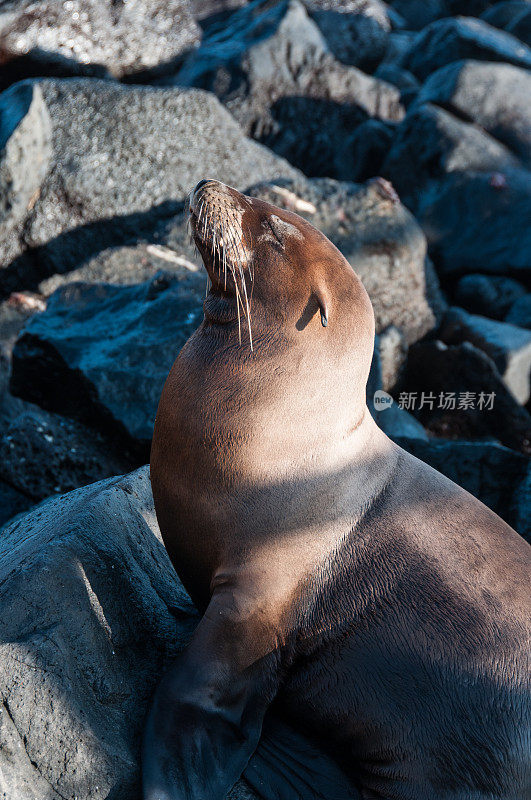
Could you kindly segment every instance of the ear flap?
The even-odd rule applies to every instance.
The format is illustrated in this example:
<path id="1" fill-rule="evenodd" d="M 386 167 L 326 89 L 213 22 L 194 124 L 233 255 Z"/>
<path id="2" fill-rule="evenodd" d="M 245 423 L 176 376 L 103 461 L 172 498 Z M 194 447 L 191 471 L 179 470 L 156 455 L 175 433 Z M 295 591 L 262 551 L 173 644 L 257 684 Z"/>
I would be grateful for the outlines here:
<path id="1" fill-rule="evenodd" d="M 326 297 L 322 290 L 317 290 L 313 292 L 319 307 L 321 318 L 321 322 L 323 327 L 327 327 L 328 323 L 328 305 Z"/>

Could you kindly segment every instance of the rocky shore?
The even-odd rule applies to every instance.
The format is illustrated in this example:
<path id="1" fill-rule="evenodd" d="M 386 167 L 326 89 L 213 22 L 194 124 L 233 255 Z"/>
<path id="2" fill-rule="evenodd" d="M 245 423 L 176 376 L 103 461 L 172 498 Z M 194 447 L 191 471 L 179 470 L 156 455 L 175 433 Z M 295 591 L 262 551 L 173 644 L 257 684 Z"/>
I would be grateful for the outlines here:
<path id="1" fill-rule="evenodd" d="M 531 291 L 531 4 L 525 0 L 425 0 L 254 0 L 181 0 L 116 3 L 111 0 L 8 0 L 0 5 L 0 451 L 0 798 L 22 800 L 128 800 L 138 797 L 138 736 L 147 698 L 165 662 L 184 644 L 196 621 L 195 612 L 171 568 L 154 519 L 147 463 L 154 417 L 163 382 L 181 346 L 201 320 L 205 278 L 186 229 L 186 194 L 206 175 L 301 214 L 331 238 L 363 280 L 374 305 L 377 335 L 367 398 L 372 413 L 389 436 L 477 496 L 526 537 L 531 538 Z M 242 783 L 232 797 L 252 797 Z"/>

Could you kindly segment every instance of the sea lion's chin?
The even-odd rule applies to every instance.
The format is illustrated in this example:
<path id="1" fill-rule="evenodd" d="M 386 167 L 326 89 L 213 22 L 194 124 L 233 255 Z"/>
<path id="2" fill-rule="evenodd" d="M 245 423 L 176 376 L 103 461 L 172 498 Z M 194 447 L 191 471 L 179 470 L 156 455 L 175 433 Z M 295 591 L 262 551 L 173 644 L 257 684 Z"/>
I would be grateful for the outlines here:
<path id="1" fill-rule="evenodd" d="M 203 304 L 205 319 L 210 323 L 226 325 L 237 321 L 238 317 L 237 302 L 235 294 L 223 291 L 222 289 L 211 288 L 207 295 Z"/>

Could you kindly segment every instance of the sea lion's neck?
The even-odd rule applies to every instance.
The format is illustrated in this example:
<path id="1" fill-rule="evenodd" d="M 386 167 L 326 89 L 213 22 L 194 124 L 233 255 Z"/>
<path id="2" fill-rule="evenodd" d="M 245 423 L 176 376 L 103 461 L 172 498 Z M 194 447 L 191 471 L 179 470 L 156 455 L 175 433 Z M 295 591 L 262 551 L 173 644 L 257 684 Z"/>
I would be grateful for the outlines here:
<path id="1" fill-rule="evenodd" d="M 200 465 L 197 485 L 224 498 L 235 521 L 235 498 L 242 500 L 243 517 L 254 524 L 261 518 L 264 526 L 273 524 L 270 513 L 301 515 L 307 517 L 303 507 L 296 512 L 293 498 L 312 496 L 317 506 L 321 495 L 329 508 L 331 493 L 339 515 L 345 513 L 354 519 L 360 515 L 385 480 L 392 445 L 374 423 L 365 405 L 364 375 L 346 374 L 338 381 L 337 365 L 325 359 L 320 364 L 314 354 L 298 353 L 272 358 L 257 352 L 232 359 L 212 357 L 212 345 L 204 349 L 206 356 L 202 358 L 201 336 L 189 343 L 176 363 L 172 385 L 181 387 L 179 394 L 174 394 L 172 415 L 186 445 L 193 443 L 195 468 Z"/>

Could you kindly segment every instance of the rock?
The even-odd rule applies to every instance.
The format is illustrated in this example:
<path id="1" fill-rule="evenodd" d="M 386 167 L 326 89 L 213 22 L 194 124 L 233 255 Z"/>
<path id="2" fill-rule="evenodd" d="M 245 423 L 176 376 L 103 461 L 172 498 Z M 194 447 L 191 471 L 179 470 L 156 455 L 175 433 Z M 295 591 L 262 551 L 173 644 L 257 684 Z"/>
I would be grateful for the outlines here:
<path id="1" fill-rule="evenodd" d="M 522 41 L 527 47 L 531 47 L 531 10 L 528 5 L 527 9 L 523 10 L 515 19 L 508 24 L 506 28 L 507 32 Z"/>
<path id="2" fill-rule="evenodd" d="M 380 334 L 378 338 L 378 348 L 380 360 L 382 388 L 387 392 L 391 392 L 399 381 L 405 363 L 407 359 L 408 347 L 403 333 L 392 324 Z"/>
<path id="3" fill-rule="evenodd" d="M 468 341 L 489 355 L 495 364 L 506 385 L 518 401 L 524 405 L 530 397 L 531 348 L 531 332 L 505 322 L 494 321 L 477 315 L 473 315 L 454 306 L 447 313 L 442 323 L 439 334 L 441 339 L 448 344 L 458 344 L 464 341 Z"/>
<path id="4" fill-rule="evenodd" d="M 450 173 L 477 172 L 502 172 L 518 166 L 518 161 L 507 148 L 479 128 L 466 123 L 439 107 L 429 104 L 419 105 L 415 103 L 397 130 L 387 157 L 382 167 L 382 173 L 392 181 L 403 201 L 417 213 L 424 203 L 431 204 L 438 190 L 437 185 Z"/>
<path id="5" fill-rule="evenodd" d="M 346 139 L 359 124 L 372 117 L 385 120 L 399 120 L 404 114 L 396 88 L 334 59 L 319 29 L 298 0 L 284 0 L 274 4 L 252 4 L 232 14 L 228 25 L 205 40 L 201 48 L 191 54 L 174 80 L 183 86 L 196 86 L 215 92 L 241 125 L 245 132 L 283 156 L 310 176 L 327 176 L 348 179 L 336 155 Z"/>
<path id="6" fill-rule="evenodd" d="M 521 13 L 529 8 L 528 0 L 506 0 L 503 2 L 498 2 L 486 9 L 481 15 L 481 19 L 485 22 L 494 27 L 502 29 L 506 29 L 508 25 L 518 18 Z"/>
<path id="7" fill-rule="evenodd" d="M 382 349 L 385 353 L 385 344 L 383 348 L 380 337 L 376 336 L 375 345 L 371 367 L 366 389 L 366 400 L 368 408 L 372 416 L 379 426 L 391 439 L 396 440 L 402 437 L 429 439 L 426 431 L 418 420 L 395 403 L 393 398 L 384 388 L 382 372 Z"/>
<path id="8" fill-rule="evenodd" d="M 390 33 L 388 39 L 386 53 L 375 74 L 380 74 L 380 70 L 386 66 L 393 66 L 398 67 L 402 62 L 406 53 L 409 51 L 415 38 L 415 33 L 411 31 L 398 30 Z M 412 77 L 418 85 L 418 81 L 412 76 Z"/>
<path id="9" fill-rule="evenodd" d="M 531 92 L 531 76 L 528 71 L 506 64 L 483 63 L 475 61 L 466 61 L 452 64 L 436 72 L 425 82 L 418 96 L 418 103 L 431 103 L 441 106 L 457 116 L 474 123 L 506 146 L 527 165 L 531 164 L 531 109 L 527 100 Z"/>
<path id="10" fill-rule="evenodd" d="M 6 222 L 11 232 L 7 241 L 0 241 L 0 292 L 36 287 L 40 281 L 56 272 L 64 272 L 78 267 L 101 250 L 137 241 L 182 208 L 177 201 L 182 201 L 193 185 L 207 174 L 242 189 L 258 180 L 298 176 L 296 170 L 260 145 L 245 138 L 236 122 L 212 95 L 196 90 L 120 86 L 109 82 L 73 79 L 66 81 L 48 80 L 17 84 L 0 97 L 6 109 L 31 108 L 42 101 L 52 125 L 52 151 L 47 172 L 22 215 L 9 213 Z M 22 115 L 13 137 L 27 119 Z M 0 172 L 4 162 L 0 157 Z"/>
<path id="11" fill-rule="evenodd" d="M 56 800 L 78 797 L 87 800 L 125 799 L 140 796 L 140 739 L 149 699 L 166 666 L 186 644 L 199 618 L 175 573 L 163 546 L 155 515 L 147 466 L 130 475 L 110 479 L 50 500 L 4 530 L 0 538 L 0 692 L 4 702 L 0 706 L 0 771 L 4 796 L 21 800 Z M 229 794 L 229 800 L 257 800 L 242 779 Z"/>
<path id="12" fill-rule="evenodd" d="M 506 322 L 521 328 L 531 329 L 531 295 L 528 293 L 515 301 L 511 307 L 505 319 Z"/>
<path id="13" fill-rule="evenodd" d="M 401 406 L 412 413 L 432 435 L 449 439 L 494 439 L 506 446 L 529 455 L 531 454 L 531 416 L 517 401 L 504 383 L 492 359 L 467 341 L 451 347 L 439 341 L 418 342 L 410 348 L 399 389 L 395 393 Z"/>
<path id="14" fill-rule="evenodd" d="M 104 242 L 98 241 L 99 252 L 90 256 L 90 242 L 86 243 L 87 256 L 84 264 L 64 274 L 56 273 L 40 282 L 38 288 L 42 294 L 49 295 L 59 287 L 72 282 L 95 283 L 110 283 L 120 285 L 130 285 L 152 279 L 157 272 L 163 271 L 185 281 L 193 273 L 202 272 L 202 262 L 190 238 L 187 222 L 188 214 L 186 209 L 179 205 L 179 210 L 154 220 L 150 219 L 148 224 L 129 233 L 130 244 L 106 247 Z M 76 263 L 76 246 L 79 242 L 74 232 L 68 243 L 65 236 L 57 249 L 52 243 L 47 249 L 47 255 L 50 262 L 60 268 L 60 259 L 68 252 L 72 264 Z M 205 278 L 197 276 L 198 283 L 204 284 Z"/>
<path id="15" fill-rule="evenodd" d="M 454 16 L 460 14 L 473 17 L 474 16 L 481 16 L 485 12 L 487 8 L 494 4 L 497 0 L 445 0 L 446 8 L 446 16 Z"/>
<path id="16" fill-rule="evenodd" d="M 381 64 L 375 72 L 375 76 L 385 81 L 394 85 L 402 91 L 401 98 L 404 103 L 403 93 L 408 92 L 416 95 L 419 88 L 419 84 L 416 78 L 410 72 L 399 67 L 393 64 Z"/>
<path id="17" fill-rule="evenodd" d="M 391 126 L 378 120 L 369 119 L 356 128 L 353 134 L 345 140 L 337 156 L 337 161 L 343 164 L 345 174 L 350 176 L 351 181 L 364 181 L 369 178 L 378 176 L 393 139 L 394 130 Z"/>
<path id="18" fill-rule="evenodd" d="M 304 216 L 330 239 L 345 256 L 361 279 L 371 298 L 375 313 L 377 333 L 392 325 L 401 330 L 407 343 L 415 341 L 437 326 L 445 306 L 432 265 L 426 257 L 426 240 L 415 220 L 399 201 L 391 185 L 378 177 L 361 186 L 351 183 L 320 179 L 304 181 L 285 182 L 281 185 L 263 184 L 252 188 L 250 193 L 282 207 L 291 208 Z M 313 213 L 297 207 L 294 203 L 298 198 L 314 207 Z"/>
<path id="19" fill-rule="evenodd" d="M 220 19 L 225 22 L 226 18 L 231 12 L 247 4 L 250 0 L 191 0 L 190 4 L 194 18 L 200 22 L 202 26 L 206 23 L 207 26 L 213 21 Z"/>
<path id="20" fill-rule="evenodd" d="M 28 510 L 34 503 L 32 499 L 26 496 L 7 483 L 0 479 L 0 540 L 2 535 L 2 527 L 10 520 L 14 517 Z"/>
<path id="21" fill-rule="evenodd" d="M 381 0 L 327 0 L 305 0 L 305 6 L 321 32 L 335 58 L 344 63 L 352 65 L 371 73 L 384 56 L 391 24 L 387 7 Z"/>
<path id="22" fill-rule="evenodd" d="M 503 173 L 484 173 L 450 174 L 438 188 L 438 192 L 431 202 L 429 197 L 422 198 L 422 203 L 416 210 L 416 215 L 428 236 L 430 251 L 440 275 L 482 271 L 497 274 L 508 274 L 528 281 L 531 264 L 530 258 L 531 228 L 524 222 L 531 215 L 531 182 L 529 172 L 521 170 L 507 170 Z"/>
<path id="23" fill-rule="evenodd" d="M 121 443 L 70 419 L 58 416 L 12 396 L 8 389 L 11 354 L 16 339 L 22 327 L 35 313 L 35 307 L 10 300 L 0 304 L 0 496 L 2 500 L 0 515 L 0 526 L 12 516 L 54 493 L 71 489 L 130 469 L 140 462 Z"/>
<path id="24" fill-rule="evenodd" d="M 26 403 L 21 413 L 7 425 L 0 437 L 0 478 L 35 502 L 55 494 L 71 490 L 120 473 L 138 463 L 137 459 L 122 446 L 109 440 L 98 432 L 90 429 L 71 419 L 63 418 Z"/>
<path id="25" fill-rule="evenodd" d="M 126 445 L 136 447 L 145 458 L 148 452 L 156 410 L 165 379 L 181 347 L 202 319 L 201 305 L 204 294 L 204 283 L 200 289 L 193 275 L 188 281 L 160 275 L 145 283 L 132 286 L 70 284 L 60 289 L 49 299 L 46 313 L 33 317 L 14 347 L 11 386 L 12 393 L 51 411 L 73 417 L 84 423 L 123 439 Z"/>
<path id="26" fill-rule="evenodd" d="M 71 0 L 67 3 L 58 3 L 51 0 L 8 0 L 0 10 L 0 58 L 3 64 L 4 78 L 0 83 L 0 89 L 21 78 L 43 75 L 77 75 L 122 77 L 164 69 L 201 41 L 200 30 L 192 15 L 187 0 L 148 0 L 117 3 L 112 0 Z"/>
<path id="27" fill-rule="evenodd" d="M 464 275 L 458 282 L 455 291 L 455 300 L 458 305 L 473 313 L 499 320 L 504 319 L 516 300 L 526 294 L 526 290 L 522 284 L 510 278 L 503 276 L 490 276 L 477 274 Z"/>
<path id="28" fill-rule="evenodd" d="M 409 439 L 401 438 L 398 444 L 460 485 L 484 503 L 531 542 L 531 522 L 529 484 L 529 459 L 496 443 L 455 441 Z"/>
<path id="29" fill-rule="evenodd" d="M 422 81 L 438 69 L 450 63 L 464 59 L 474 59 L 482 61 L 504 62 L 525 68 L 531 67 L 531 50 L 516 38 L 487 24 L 482 20 L 464 17 L 436 20 L 420 32 L 407 55 L 403 65 Z"/>
<path id="30" fill-rule="evenodd" d="M 9 92 L 0 95 L 0 235 L 2 243 L 0 248 L 8 259 L 17 253 L 16 229 L 26 218 L 38 199 L 42 183 L 50 165 L 51 153 L 51 123 L 40 87 L 22 84 Z"/>
<path id="31" fill-rule="evenodd" d="M 444 0 L 392 0 L 392 7 L 402 16 L 406 23 L 408 28 L 412 30 L 420 30 L 424 28 L 432 22 L 442 17 L 447 16 L 447 9 Z"/>
<path id="32" fill-rule="evenodd" d="M 3 746 L 0 750 L 0 771 L 4 796 L 25 800 L 80 798 L 84 800 L 124 799 L 140 795 L 139 741 L 149 698 L 165 667 L 188 640 L 199 618 L 168 560 L 156 521 L 147 466 L 130 475 L 106 480 L 47 502 L 3 531 L 0 540 L 0 598 L 1 614 L 0 724 Z M 231 799 L 248 796 L 241 781 Z"/>

